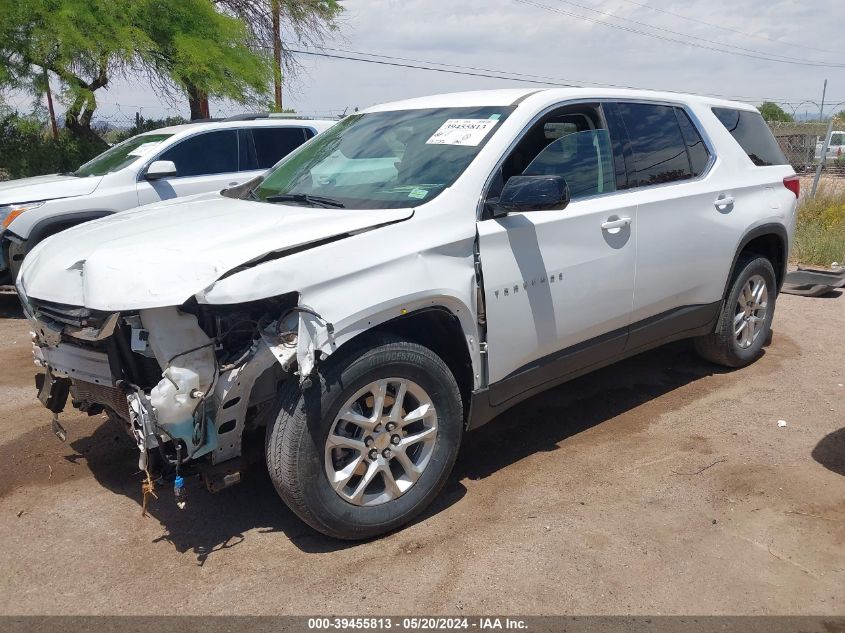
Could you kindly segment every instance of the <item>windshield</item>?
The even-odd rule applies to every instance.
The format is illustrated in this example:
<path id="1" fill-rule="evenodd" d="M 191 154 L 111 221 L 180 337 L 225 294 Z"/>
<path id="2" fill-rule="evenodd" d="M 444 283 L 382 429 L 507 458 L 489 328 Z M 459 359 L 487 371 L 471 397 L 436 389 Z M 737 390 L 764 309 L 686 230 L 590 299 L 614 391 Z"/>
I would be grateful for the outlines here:
<path id="1" fill-rule="evenodd" d="M 305 145 L 271 171 L 252 193 L 261 201 L 361 209 L 396 208 L 417 205 L 433 199 L 460 176 L 500 124 L 514 108 L 508 107 L 467 107 L 381 112 L 349 116 Z"/>
<path id="2" fill-rule="evenodd" d="M 170 138 L 173 134 L 145 134 L 130 138 L 112 147 L 80 167 L 73 175 L 79 177 L 100 176 L 118 171 L 141 157 L 146 155 L 156 149 L 164 139 Z"/>

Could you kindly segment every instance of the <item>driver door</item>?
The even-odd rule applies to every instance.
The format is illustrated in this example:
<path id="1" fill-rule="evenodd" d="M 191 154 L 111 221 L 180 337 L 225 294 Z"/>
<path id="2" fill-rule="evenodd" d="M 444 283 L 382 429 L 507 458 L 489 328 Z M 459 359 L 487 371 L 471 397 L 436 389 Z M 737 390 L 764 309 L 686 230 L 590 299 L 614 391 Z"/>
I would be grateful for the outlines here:
<path id="1" fill-rule="evenodd" d="M 173 198 L 225 189 L 244 182 L 248 175 L 238 172 L 238 135 L 236 129 L 204 132 L 188 137 L 165 151 L 154 160 L 171 160 L 178 170 L 175 176 L 154 180 L 146 180 L 141 176 L 137 184 L 138 204 L 143 205 Z"/>
<path id="2" fill-rule="evenodd" d="M 625 177 L 621 154 L 615 162 L 614 149 L 599 106 L 572 106 L 555 111 L 530 128 L 502 166 L 499 187 L 494 184 L 488 198 L 512 175 L 561 175 L 568 181 L 572 201 L 562 210 L 528 210 L 497 218 L 483 218 L 477 225 L 486 305 L 489 383 L 497 388 L 491 388 L 491 404 L 495 407 L 512 397 L 584 367 L 614 357 L 623 351 L 632 312 L 636 248 L 636 206 L 625 202 L 627 195 L 613 193 Z"/>

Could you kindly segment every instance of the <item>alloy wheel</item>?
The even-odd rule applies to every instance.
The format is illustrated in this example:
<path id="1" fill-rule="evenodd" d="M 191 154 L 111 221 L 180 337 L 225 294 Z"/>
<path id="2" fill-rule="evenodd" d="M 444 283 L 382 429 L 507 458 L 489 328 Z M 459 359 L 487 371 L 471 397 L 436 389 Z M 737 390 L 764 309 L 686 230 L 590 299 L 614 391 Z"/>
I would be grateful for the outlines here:
<path id="1" fill-rule="evenodd" d="M 733 323 L 735 339 L 740 348 L 745 349 L 751 347 L 762 331 L 766 320 L 768 304 L 768 291 L 765 280 L 760 274 L 755 274 L 748 279 L 738 296 Z"/>
<path id="2" fill-rule="evenodd" d="M 380 505 L 400 497 L 416 484 L 429 462 L 437 439 L 437 413 L 430 397 L 420 386 L 409 380 L 398 378 L 388 378 L 373 382 L 362 388 L 344 403 L 332 424 L 325 442 L 325 470 L 330 484 L 340 497 L 352 504 L 362 506 Z"/>

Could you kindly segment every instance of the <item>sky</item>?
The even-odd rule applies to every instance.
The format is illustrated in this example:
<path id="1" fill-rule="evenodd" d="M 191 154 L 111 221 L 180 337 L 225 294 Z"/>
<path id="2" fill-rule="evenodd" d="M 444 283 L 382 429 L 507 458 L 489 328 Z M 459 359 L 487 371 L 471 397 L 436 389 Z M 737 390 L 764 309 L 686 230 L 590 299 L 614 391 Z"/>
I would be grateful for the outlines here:
<path id="1" fill-rule="evenodd" d="M 759 104 L 764 100 L 787 102 L 786 111 L 818 113 L 824 79 L 828 79 L 826 112 L 845 110 L 845 36 L 842 9 L 837 0 L 790 1 L 786 0 L 469 0 L 452 2 L 444 0 L 345 0 L 340 33 L 326 44 L 329 54 L 361 56 L 362 52 L 418 61 L 382 60 L 415 65 L 446 64 L 497 71 L 469 71 L 484 74 L 516 74 L 546 77 L 532 82 L 451 74 L 338 59 L 299 55 L 302 70 L 285 84 L 284 104 L 304 114 L 326 116 L 389 101 L 435 93 L 503 87 L 543 87 L 543 82 L 583 85 L 611 84 L 648 89 L 660 89 L 725 96 Z M 146 118 L 187 113 L 187 104 L 159 99 L 146 83 L 117 79 L 104 91 L 98 91 L 98 117 L 119 124 L 140 110 Z M 243 106 L 212 101 L 212 116 L 225 116 L 244 111 Z M 759 57 L 778 57 L 790 62 L 809 62 L 813 64 L 777 62 Z M 26 98 L 19 95 L 13 105 L 25 107 Z M 707 49 L 729 47 L 736 55 Z"/>

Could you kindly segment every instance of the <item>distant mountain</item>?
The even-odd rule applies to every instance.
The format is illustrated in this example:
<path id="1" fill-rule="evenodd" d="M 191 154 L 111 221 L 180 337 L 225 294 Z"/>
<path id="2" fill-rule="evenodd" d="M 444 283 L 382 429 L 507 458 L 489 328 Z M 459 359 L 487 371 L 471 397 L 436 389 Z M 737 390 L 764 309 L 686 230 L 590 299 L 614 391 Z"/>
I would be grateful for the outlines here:
<path id="1" fill-rule="evenodd" d="M 819 121 L 819 114 L 818 109 L 813 110 L 807 110 L 800 112 L 796 112 L 794 118 L 797 121 Z M 823 120 L 828 121 L 830 117 L 826 115 Z"/>

